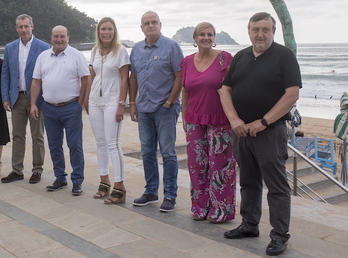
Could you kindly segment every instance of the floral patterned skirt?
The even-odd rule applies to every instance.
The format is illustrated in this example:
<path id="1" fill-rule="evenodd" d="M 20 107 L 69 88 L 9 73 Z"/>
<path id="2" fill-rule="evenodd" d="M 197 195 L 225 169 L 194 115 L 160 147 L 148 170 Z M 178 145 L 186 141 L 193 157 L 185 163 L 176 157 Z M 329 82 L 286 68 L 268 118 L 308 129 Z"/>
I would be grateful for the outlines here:
<path id="1" fill-rule="evenodd" d="M 188 165 L 191 181 L 191 191 L 192 211 L 194 216 L 200 219 L 209 218 L 217 222 L 224 222 L 235 218 L 236 188 L 236 161 L 233 153 L 232 138 L 232 130 L 230 125 L 201 125 L 188 123 L 186 132 Z"/>

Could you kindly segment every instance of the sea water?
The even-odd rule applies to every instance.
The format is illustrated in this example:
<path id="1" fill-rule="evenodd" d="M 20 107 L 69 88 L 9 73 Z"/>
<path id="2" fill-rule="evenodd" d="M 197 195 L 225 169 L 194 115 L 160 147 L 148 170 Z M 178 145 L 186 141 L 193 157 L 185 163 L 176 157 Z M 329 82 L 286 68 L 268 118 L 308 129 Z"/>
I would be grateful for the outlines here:
<path id="1" fill-rule="evenodd" d="M 301 71 L 303 87 L 300 91 L 300 97 L 297 103 L 297 108 L 302 116 L 330 119 L 334 119 L 340 112 L 340 99 L 343 93 L 348 91 L 348 43 L 340 43 L 336 44 L 298 44 L 297 49 L 297 56 Z M 224 50 L 230 52 L 233 56 L 240 50 L 249 45 L 218 45 L 216 49 Z M 186 56 L 197 51 L 197 49 L 191 45 L 181 46 L 184 54 Z M 90 56 L 90 51 L 82 51 L 89 61 Z M 128 51 L 130 54 L 131 50 L 129 47 Z"/>

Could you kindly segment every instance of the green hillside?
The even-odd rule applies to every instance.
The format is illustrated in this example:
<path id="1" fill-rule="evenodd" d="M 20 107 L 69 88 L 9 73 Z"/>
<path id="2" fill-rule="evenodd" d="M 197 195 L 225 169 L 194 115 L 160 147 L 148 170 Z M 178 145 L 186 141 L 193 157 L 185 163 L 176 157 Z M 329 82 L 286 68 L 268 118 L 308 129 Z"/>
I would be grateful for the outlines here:
<path id="1" fill-rule="evenodd" d="M 90 42 L 94 42 L 94 38 L 95 28 L 97 21 L 67 4 L 64 0 L 0 0 L 0 45 L 4 45 L 18 38 L 18 35 L 15 29 L 15 21 L 17 16 L 24 13 L 30 15 L 33 19 L 35 27 L 33 33 L 38 38 L 46 42 L 50 43 L 50 36 L 52 28 L 57 25 L 62 25 L 67 27 L 70 32 L 70 43 Z"/>

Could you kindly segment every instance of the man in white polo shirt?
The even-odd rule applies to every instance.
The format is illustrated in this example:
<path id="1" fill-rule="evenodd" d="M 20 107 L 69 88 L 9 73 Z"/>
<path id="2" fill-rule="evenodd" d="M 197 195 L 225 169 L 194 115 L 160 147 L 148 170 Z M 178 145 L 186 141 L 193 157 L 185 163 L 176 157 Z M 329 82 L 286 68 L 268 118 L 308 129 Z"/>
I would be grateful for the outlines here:
<path id="1" fill-rule="evenodd" d="M 52 47 L 39 55 L 35 67 L 33 75 L 33 80 L 31 88 L 31 114 L 36 120 L 39 115 L 36 104 L 36 100 L 42 87 L 44 103 L 43 104 L 44 122 L 46 130 L 54 172 L 56 179 L 54 183 L 46 188 L 49 192 L 61 189 L 67 186 L 63 146 L 63 137 L 65 129 L 67 144 L 70 151 L 70 162 L 73 170 L 71 174 L 71 179 L 73 184 L 72 195 L 81 195 L 82 191 L 82 183 L 84 179 L 84 158 L 82 144 L 82 106 L 87 84 L 90 74 L 87 62 L 82 53 L 68 45 L 69 39 L 68 29 L 60 25 L 53 28 L 51 38 Z"/>

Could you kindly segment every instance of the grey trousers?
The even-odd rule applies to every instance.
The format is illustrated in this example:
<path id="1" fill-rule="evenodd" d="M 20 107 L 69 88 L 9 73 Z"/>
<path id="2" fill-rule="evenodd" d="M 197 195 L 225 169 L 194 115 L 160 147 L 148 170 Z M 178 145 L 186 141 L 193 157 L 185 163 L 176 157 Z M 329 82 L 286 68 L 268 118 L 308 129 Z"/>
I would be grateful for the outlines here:
<path id="1" fill-rule="evenodd" d="M 16 102 L 11 111 L 12 129 L 13 140 L 12 147 L 12 167 L 13 171 L 22 176 L 24 167 L 23 162 L 25 153 L 26 137 L 26 129 L 29 120 L 32 142 L 32 166 L 33 164 L 32 172 L 37 172 L 42 173 L 45 153 L 44 138 L 44 128 L 43 115 L 42 111 L 40 111 L 38 120 L 33 119 L 30 115 L 30 103 L 25 93 L 19 93 L 19 96 Z"/>
<path id="2" fill-rule="evenodd" d="M 269 127 L 258 133 L 256 137 L 239 137 L 234 134 L 233 139 L 233 143 L 235 154 L 240 170 L 241 203 L 240 212 L 243 219 L 242 225 L 245 229 L 258 228 L 262 211 L 262 200 L 263 180 L 268 188 L 267 198 L 269 206 L 270 223 L 273 228 L 270 234 L 271 239 L 279 238 L 285 241 L 289 239 L 290 208 L 291 204 L 290 189 L 289 185 L 287 181 L 285 164 L 288 157 L 287 148 L 287 131 L 285 122 L 278 126 Z"/>

